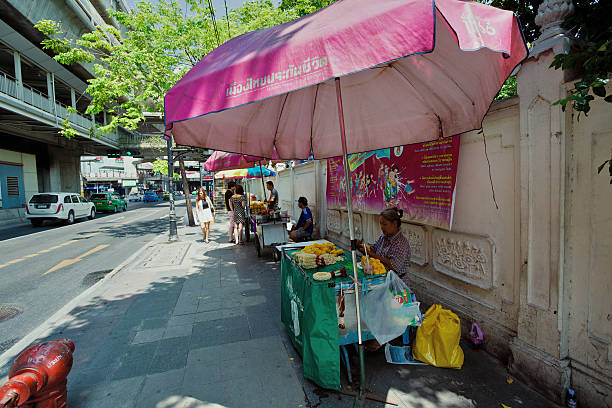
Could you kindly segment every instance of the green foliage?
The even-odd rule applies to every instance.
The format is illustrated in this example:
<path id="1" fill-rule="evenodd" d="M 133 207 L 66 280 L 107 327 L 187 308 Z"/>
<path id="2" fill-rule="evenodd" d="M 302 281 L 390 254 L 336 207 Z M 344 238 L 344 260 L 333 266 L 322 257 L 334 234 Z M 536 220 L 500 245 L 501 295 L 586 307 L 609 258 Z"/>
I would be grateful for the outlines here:
<path id="1" fill-rule="evenodd" d="M 280 9 L 295 12 L 300 17 L 304 16 L 320 9 L 327 6 L 336 0 L 282 0 L 279 6 Z"/>
<path id="2" fill-rule="evenodd" d="M 574 0 L 575 12 L 564 21 L 563 26 L 573 34 L 572 48 L 569 54 L 561 54 L 556 56 L 550 66 L 556 69 L 573 70 L 576 74 L 581 75 L 581 80 L 574 83 L 574 89 L 570 90 L 569 95 L 553 103 L 560 104 L 564 112 L 568 104 L 578 113 L 578 119 L 583 112 L 587 116 L 591 109 L 590 102 L 598 98 L 603 98 L 607 103 L 612 103 L 612 94 L 606 96 L 606 88 L 612 68 L 612 21 L 610 17 L 612 13 L 612 2 L 608 1 L 588 0 Z M 599 174 L 607 163 L 611 179 L 609 184 L 612 184 L 612 160 L 607 160 L 598 169 Z"/>
<path id="3" fill-rule="evenodd" d="M 43 48 L 53 51 L 58 62 L 68 65 L 76 63 L 96 63 L 93 68 L 94 79 L 89 79 L 87 93 L 93 98 L 86 111 L 87 115 L 107 111 L 109 122 L 103 126 L 96 125 L 96 129 L 104 133 L 112 132 L 119 126 L 135 130 L 144 119 L 144 112 L 163 112 L 163 99 L 168 90 L 190 69 L 207 54 L 230 37 L 225 29 L 228 22 L 225 17 L 215 27 L 207 0 L 185 0 L 190 12 L 184 11 L 176 0 L 160 0 L 156 6 L 149 0 L 140 0 L 130 13 L 112 10 L 107 12 L 128 30 L 123 34 L 111 25 L 96 26 L 95 30 L 84 34 L 78 39 L 67 38 L 60 22 L 41 20 L 34 26 L 49 38 L 42 41 Z M 257 0 L 245 4 L 230 13 L 229 22 L 232 36 L 252 30 L 282 23 L 296 18 L 298 14 L 294 11 L 275 8 L 270 1 Z M 62 134 L 68 137 L 76 135 L 67 119 L 63 124 Z"/>
<path id="4" fill-rule="evenodd" d="M 500 100 L 509 98 L 517 95 L 517 80 L 516 76 L 510 76 L 503 84 L 501 89 L 495 99 L 496 100 Z"/>
<path id="5" fill-rule="evenodd" d="M 153 171 L 157 174 L 166 175 L 168 175 L 168 160 L 157 159 L 153 162 L 152 163 L 153 167 Z M 175 172 L 173 172 L 173 177 L 175 180 L 179 180 L 180 176 Z"/>

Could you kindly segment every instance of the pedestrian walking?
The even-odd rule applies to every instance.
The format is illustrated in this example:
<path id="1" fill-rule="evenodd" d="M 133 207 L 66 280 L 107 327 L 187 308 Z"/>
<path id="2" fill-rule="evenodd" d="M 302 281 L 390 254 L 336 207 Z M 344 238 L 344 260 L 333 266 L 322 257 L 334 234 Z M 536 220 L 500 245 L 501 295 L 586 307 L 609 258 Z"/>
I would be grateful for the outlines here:
<path id="1" fill-rule="evenodd" d="M 200 188 L 197 193 L 196 202 L 196 217 L 197 219 L 203 234 L 203 239 L 207 244 L 209 241 L 210 225 L 214 218 L 214 212 L 215 210 L 212 202 L 208 196 L 204 188 Z"/>
<path id="2" fill-rule="evenodd" d="M 246 222 L 246 200 L 244 194 L 244 190 L 241 185 L 237 185 L 235 189 L 235 194 L 230 197 L 229 203 L 230 207 L 233 212 L 233 219 L 235 227 L 234 229 L 235 241 L 235 245 L 243 245 L 244 243 L 242 239 L 242 231 Z"/>
<path id="3" fill-rule="evenodd" d="M 228 213 L 229 219 L 229 243 L 234 242 L 234 231 L 235 227 L 234 223 L 233 212 L 230 207 L 229 200 L 234 194 L 236 188 L 236 184 L 233 180 L 228 183 L 228 189 L 225 193 L 225 206 Z"/>

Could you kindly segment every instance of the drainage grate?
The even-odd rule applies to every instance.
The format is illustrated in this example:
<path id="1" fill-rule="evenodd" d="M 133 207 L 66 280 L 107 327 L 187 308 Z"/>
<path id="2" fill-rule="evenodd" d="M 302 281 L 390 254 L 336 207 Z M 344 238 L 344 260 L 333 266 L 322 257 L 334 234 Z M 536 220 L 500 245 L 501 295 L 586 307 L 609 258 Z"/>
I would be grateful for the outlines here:
<path id="1" fill-rule="evenodd" d="M 3 322 L 11 319 L 19 315 L 23 312 L 23 309 L 15 305 L 8 305 L 4 304 L 6 305 L 0 305 L 0 322 Z"/>
<path id="2" fill-rule="evenodd" d="M 91 286 L 102 279 L 109 273 L 113 270 L 111 269 L 107 269 L 109 270 L 105 270 L 88 273 L 83 279 L 81 283 L 82 287 L 87 287 Z"/>

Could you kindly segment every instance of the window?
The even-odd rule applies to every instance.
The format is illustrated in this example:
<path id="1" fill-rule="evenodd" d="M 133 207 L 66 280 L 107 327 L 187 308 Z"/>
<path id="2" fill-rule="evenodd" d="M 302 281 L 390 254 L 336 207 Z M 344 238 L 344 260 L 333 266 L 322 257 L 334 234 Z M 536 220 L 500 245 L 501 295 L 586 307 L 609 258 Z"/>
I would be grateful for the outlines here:
<path id="1" fill-rule="evenodd" d="M 73 195 L 71 196 L 72 202 L 73 203 L 79 203 L 79 197 L 75 195 Z"/>
<path id="2" fill-rule="evenodd" d="M 63 203 L 71 203 L 71 201 L 70 196 L 65 196 L 63 201 L 65 202 Z"/>
<path id="3" fill-rule="evenodd" d="M 79 195 L 79 199 L 81 203 L 86 203 L 88 202 L 84 197 L 80 196 Z"/>
<path id="4" fill-rule="evenodd" d="M 8 176 L 6 177 L 7 189 L 7 196 L 10 197 L 18 197 L 20 196 L 19 189 L 19 178 L 16 176 Z"/>
<path id="5" fill-rule="evenodd" d="M 107 195 L 105 194 L 93 194 L 91 197 L 92 200 L 103 200 L 107 199 Z"/>
<path id="6" fill-rule="evenodd" d="M 32 196 L 29 202 L 34 204 L 37 203 L 39 204 L 42 203 L 57 203 L 58 201 L 58 196 L 53 194 L 39 194 Z"/>

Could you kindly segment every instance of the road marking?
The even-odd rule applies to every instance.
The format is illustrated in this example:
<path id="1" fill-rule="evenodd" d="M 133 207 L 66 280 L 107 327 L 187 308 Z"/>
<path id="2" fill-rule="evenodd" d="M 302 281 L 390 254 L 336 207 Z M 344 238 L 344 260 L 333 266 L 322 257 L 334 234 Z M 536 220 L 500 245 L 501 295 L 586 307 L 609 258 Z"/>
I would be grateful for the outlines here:
<path id="1" fill-rule="evenodd" d="M 43 274 L 44 275 L 48 274 L 57 270 L 73 264 L 79 261 L 85 257 L 90 255 L 107 247 L 111 244 L 102 244 L 86 252 L 75 258 L 71 259 L 67 259 L 62 261 L 53 267 Z"/>
<path id="2" fill-rule="evenodd" d="M 102 227 L 99 231 L 80 237 L 80 239 L 89 238 L 117 227 L 124 226 L 155 214 L 161 211 L 164 211 L 165 209 L 156 210 L 148 211 L 143 215 L 134 219 L 112 226 L 108 226 Z M 62 247 L 78 241 L 79 240 L 70 240 L 58 245 L 45 249 L 41 250 L 36 253 L 26 255 L 22 258 L 12 260 L 0 265 L 0 269 L 13 264 L 23 261 L 27 258 L 31 258 L 51 251 Z M 60 268 L 54 269 L 49 270 L 45 274 L 49 273 Z M 81 259 L 76 258 L 76 262 Z M 116 219 L 122 218 L 126 218 L 123 216 Z"/>

